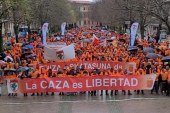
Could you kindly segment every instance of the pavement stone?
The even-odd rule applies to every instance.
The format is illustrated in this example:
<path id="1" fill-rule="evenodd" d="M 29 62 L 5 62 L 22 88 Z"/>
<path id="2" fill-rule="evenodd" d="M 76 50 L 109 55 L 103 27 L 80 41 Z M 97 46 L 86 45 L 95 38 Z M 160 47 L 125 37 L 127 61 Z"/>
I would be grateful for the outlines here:
<path id="1" fill-rule="evenodd" d="M 158 95 L 154 94 L 152 95 L 151 96 L 150 91 L 145 91 L 145 95 L 136 95 L 133 91 L 131 96 L 127 95 L 123 95 L 119 90 L 119 95 L 115 96 L 104 96 L 106 95 L 100 96 L 99 94 L 96 96 L 88 96 L 87 94 L 74 96 L 60 96 L 57 94 L 54 96 L 37 96 L 31 97 L 30 95 L 27 97 L 23 97 L 23 95 L 21 95 L 14 97 L 9 97 L 5 95 L 1 96 L 0 99 L 0 113 L 169 113 L 170 111 L 170 97 L 168 97 L 164 95 Z"/>

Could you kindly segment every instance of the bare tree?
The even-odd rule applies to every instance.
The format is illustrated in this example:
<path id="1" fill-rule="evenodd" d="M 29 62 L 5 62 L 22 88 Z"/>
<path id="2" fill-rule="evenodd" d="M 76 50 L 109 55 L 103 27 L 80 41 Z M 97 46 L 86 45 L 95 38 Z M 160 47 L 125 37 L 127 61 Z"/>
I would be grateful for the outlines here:
<path id="1" fill-rule="evenodd" d="M 144 38 L 144 34 L 146 26 L 152 21 L 152 18 L 151 18 L 153 14 L 151 16 L 151 12 L 148 12 L 153 10 L 152 2 L 149 0 L 113 0 L 104 0 L 99 2 L 98 2 L 95 4 L 94 4 L 92 16 L 93 19 L 99 20 L 99 21 L 108 25 L 115 26 L 121 26 L 123 25 L 125 21 L 129 21 L 132 23 L 135 21 L 139 22 L 140 26 L 141 37 Z"/>
<path id="2" fill-rule="evenodd" d="M 71 23 L 76 21 L 76 15 L 74 10 L 70 4 L 67 0 L 47 0 L 49 1 L 45 0 L 32 0 L 32 4 L 31 6 L 34 12 L 34 21 L 40 24 L 41 25 L 45 22 L 43 21 L 48 21 L 50 23 L 50 27 L 54 30 L 58 27 L 59 27 L 61 23 L 65 21 L 66 22 Z"/>
<path id="3" fill-rule="evenodd" d="M 2 30 L 2 26 L 5 21 L 4 20 L 8 18 L 9 14 L 9 10 L 11 9 L 11 6 L 8 6 L 8 1 L 6 0 L 1 0 L 0 3 L 0 53 L 3 52 L 3 43 Z"/>
<path id="4" fill-rule="evenodd" d="M 93 5 L 92 10 L 92 14 L 91 14 L 92 19 L 93 19 L 102 23 L 106 24 L 110 26 L 121 26 L 123 25 L 125 21 L 130 20 L 134 20 L 134 16 L 132 12 L 131 7 L 128 6 L 127 3 L 130 4 L 128 0 L 127 1 L 123 0 L 117 1 L 119 0 L 102 0 L 104 1 L 100 1 Z"/>
<path id="5" fill-rule="evenodd" d="M 170 1 L 168 0 L 103 0 L 95 4 L 93 8 L 94 12 L 92 13 L 93 15 L 93 19 L 100 20 L 101 22 L 105 22 L 109 23 L 109 21 L 113 20 L 113 18 L 111 17 L 114 17 L 114 19 L 114 20 L 119 21 L 119 22 L 123 20 L 138 21 L 140 24 L 140 29 L 142 38 L 144 38 L 144 34 L 145 28 L 147 25 L 153 21 L 153 17 L 158 20 L 165 25 L 166 25 L 168 31 L 170 34 L 170 18 L 169 20 L 170 14 Z M 117 15 L 115 17 L 113 15 Z"/>
<path id="6" fill-rule="evenodd" d="M 143 8 L 145 9 L 142 9 L 148 12 L 148 13 L 154 17 L 155 17 L 165 24 L 167 27 L 169 34 L 170 32 L 170 18 L 169 20 L 170 14 L 170 1 L 166 0 L 151 0 L 149 1 L 150 3 L 150 9 Z"/>

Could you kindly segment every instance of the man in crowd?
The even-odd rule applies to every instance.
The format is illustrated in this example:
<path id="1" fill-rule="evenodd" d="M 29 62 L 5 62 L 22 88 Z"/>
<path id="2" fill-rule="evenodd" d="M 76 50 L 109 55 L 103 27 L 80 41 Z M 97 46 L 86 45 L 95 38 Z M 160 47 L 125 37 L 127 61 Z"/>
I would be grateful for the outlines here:
<path id="1" fill-rule="evenodd" d="M 103 32 L 99 30 L 95 29 L 84 29 L 74 30 L 75 29 L 68 31 L 68 33 L 73 34 L 74 38 L 70 40 L 68 37 L 70 36 L 66 34 L 66 37 L 60 40 L 60 42 L 64 42 L 68 45 L 72 43 L 75 43 L 75 51 L 79 51 L 77 55 L 76 53 L 76 58 L 65 61 L 56 61 L 59 62 L 65 62 L 67 65 L 67 62 L 82 62 L 87 61 L 91 62 L 96 61 L 126 62 L 135 62 L 137 66 L 137 68 L 136 72 L 133 72 L 132 75 L 140 75 L 144 75 L 144 73 L 149 74 L 154 73 L 152 67 L 154 64 L 146 58 L 146 54 L 141 51 L 143 50 L 139 50 L 139 52 L 135 52 L 127 51 L 127 49 L 129 45 L 128 40 L 128 36 L 126 35 L 121 35 L 118 33 L 109 31 L 107 32 Z M 45 60 L 43 55 L 44 53 L 44 49 L 40 46 L 41 44 L 41 38 L 37 34 L 32 35 L 34 41 L 30 43 L 30 48 L 24 48 L 24 46 L 17 44 L 14 41 L 11 50 L 7 50 L 5 51 L 6 55 L 7 55 L 13 59 L 14 60 L 8 59 L 9 62 L 6 62 L 6 67 L 9 68 L 13 68 L 13 66 L 14 62 L 19 64 L 19 66 L 33 68 L 34 71 L 31 73 L 29 73 L 32 78 L 56 77 L 68 77 L 75 76 L 73 77 L 92 76 L 120 76 L 124 75 L 124 70 L 120 70 L 120 69 L 115 70 L 113 69 L 111 73 L 107 69 L 105 70 L 98 70 L 94 69 L 91 73 L 88 69 L 87 71 L 83 65 L 82 68 L 76 67 L 71 68 L 66 65 L 62 70 L 62 68 L 60 69 L 56 72 L 51 72 L 51 70 L 47 68 L 40 70 L 39 65 L 43 65 L 50 62 L 50 61 Z M 167 70 L 163 70 L 161 74 L 162 80 L 161 84 L 162 88 L 161 92 L 166 92 L 167 88 L 167 79 L 168 75 Z M 146 40 L 143 40 L 136 43 L 144 46 L 142 47 L 148 48 L 151 44 L 155 49 L 159 45 L 154 45 L 154 42 L 150 42 Z M 108 43 L 102 44 L 100 40 L 104 37 L 105 40 L 111 40 L 111 36 L 117 37 L 110 42 L 112 43 Z M 168 55 L 169 53 L 167 48 L 159 50 L 161 51 L 160 54 L 166 54 Z M 89 40 L 87 42 L 83 42 L 83 45 L 80 44 L 80 38 L 81 40 L 83 36 L 87 40 Z M 51 42 L 55 42 L 54 37 L 49 37 L 47 41 Z M 95 35 L 99 38 L 97 40 L 97 44 L 93 39 Z M 37 57 L 31 57 L 26 54 L 31 54 L 29 53 L 37 55 L 35 56 Z M 159 59 L 154 59 L 154 61 L 160 63 L 161 58 L 157 58 Z M 97 94 L 97 92 L 95 91 L 91 91 L 92 96 Z M 84 31 L 89 32 L 85 35 L 82 35 Z M 117 95 L 119 91 L 115 90 L 115 95 Z M 60 91 L 59 95 L 64 95 L 64 93 Z M 164 43 L 161 45 L 168 46 L 166 45 L 168 44 Z M 108 95 L 109 94 L 107 90 L 106 91 L 106 95 Z M 113 95 L 113 89 L 110 94 Z M 101 95 L 103 95 L 103 91 L 101 91 Z M 159 54 L 160 53 L 155 50 L 157 49 L 154 50 Z M 142 94 L 144 93 L 142 89 Z M 142 60 L 142 59 L 146 59 L 147 60 Z M 142 72 L 140 72 L 141 70 L 142 68 Z M 129 90 L 129 94 L 131 94 Z M 54 94 L 53 92 L 52 95 Z"/>

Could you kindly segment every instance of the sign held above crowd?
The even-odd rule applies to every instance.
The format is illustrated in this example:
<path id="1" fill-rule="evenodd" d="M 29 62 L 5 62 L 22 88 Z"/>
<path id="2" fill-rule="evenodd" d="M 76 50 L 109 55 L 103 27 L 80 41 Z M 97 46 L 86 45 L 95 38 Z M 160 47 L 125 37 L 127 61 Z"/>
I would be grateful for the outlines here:
<path id="1" fill-rule="evenodd" d="M 51 45 L 53 46 L 49 45 L 51 46 L 48 45 L 44 47 L 44 57 L 46 60 L 55 61 L 63 60 L 67 60 L 75 58 L 75 53 L 74 44 L 72 44 L 67 46 L 63 44 L 64 45 L 60 44 L 62 45 Z"/>

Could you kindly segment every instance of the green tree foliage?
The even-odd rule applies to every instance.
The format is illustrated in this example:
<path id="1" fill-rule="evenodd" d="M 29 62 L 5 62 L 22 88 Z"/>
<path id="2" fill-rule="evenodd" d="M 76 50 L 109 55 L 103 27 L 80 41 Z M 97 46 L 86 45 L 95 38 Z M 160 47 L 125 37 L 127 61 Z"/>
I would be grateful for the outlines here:
<path id="1" fill-rule="evenodd" d="M 2 24 L 4 19 L 8 18 L 8 20 L 12 22 L 14 25 L 14 31 L 16 38 L 16 42 L 18 42 L 18 38 L 19 28 L 20 25 L 27 25 L 29 29 L 31 25 L 33 25 L 37 28 L 41 27 L 42 23 L 46 21 L 50 23 L 50 28 L 54 31 L 60 26 L 62 22 L 72 23 L 76 22 L 77 18 L 76 13 L 74 9 L 68 0 L 0 0 L 0 52 L 4 51 L 3 50 L 2 30 Z M 29 34 L 30 34 L 30 29 L 28 30 Z"/>
<path id="2" fill-rule="evenodd" d="M 35 20 L 37 24 L 38 23 L 42 25 L 44 21 L 48 21 L 50 23 L 50 27 L 53 28 L 57 28 L 55 27 L 60 26 L 61 23 L 64 22 L 72 23 L 76 21 L 76 15 L 74 10 L 68 1 L 68 0 L 38 0 L 34 1 L 32 0 L 32 4 L 31 4 L 33 12 L 34 12 L 34 22 Z"/>
<path id="3" fill-rule="evenodd" d="M 2 26 L 5 21 L 8 17 L 9 15 L 9 11 L 11 7 L 11 6 L 8 5 L 8 0 L 1 0 L 0 3 L 0 53 L 3 52 L 3 43 L 2 30 Z"/>

